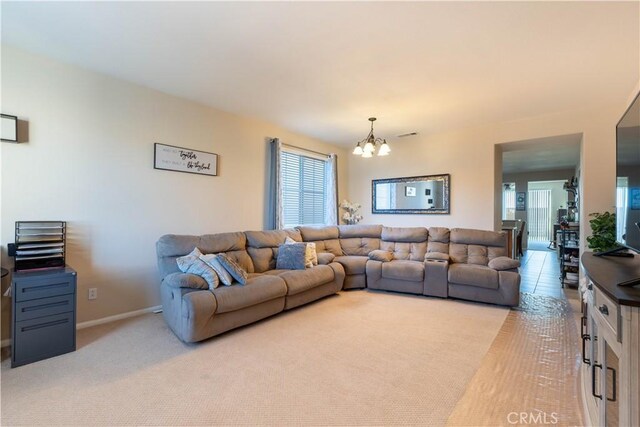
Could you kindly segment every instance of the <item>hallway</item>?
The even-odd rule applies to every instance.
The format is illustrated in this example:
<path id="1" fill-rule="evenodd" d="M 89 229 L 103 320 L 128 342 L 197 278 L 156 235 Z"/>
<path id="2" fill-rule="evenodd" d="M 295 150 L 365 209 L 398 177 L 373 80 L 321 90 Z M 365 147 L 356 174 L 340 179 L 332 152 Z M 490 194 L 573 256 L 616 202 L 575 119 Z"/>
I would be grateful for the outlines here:
<path id="1" fill-rule="evenodd" d="M 559 278 L 560 276 L 560 267 L 556 252 L 551 250 L 526 250 L 521 260 L 521 266 L 520 270 L 521 278 L 521 292 L 544 295 L 562 299 L 567 298 L 577 298 L 577 290 L 570 288 L 562 288 Z"/>

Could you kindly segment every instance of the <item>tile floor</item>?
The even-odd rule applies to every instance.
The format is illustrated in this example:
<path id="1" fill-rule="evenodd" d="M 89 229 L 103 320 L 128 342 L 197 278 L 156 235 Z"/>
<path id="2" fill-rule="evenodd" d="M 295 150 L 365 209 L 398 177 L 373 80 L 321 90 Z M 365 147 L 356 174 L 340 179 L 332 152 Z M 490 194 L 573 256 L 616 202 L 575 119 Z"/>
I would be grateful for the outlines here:
<path id="1" fill-rule="evenodd" d="M 520 270 L 521 278 L 521 292 L 543 295 L 564 299 L 565 298 L 577 298 L 577 290 L 570 288 L 562 288 L 559 278 L 560 276 L 560 267 L 556 252 L 549 250 L 526 250 L 521 260 L 521 266 Z"/>

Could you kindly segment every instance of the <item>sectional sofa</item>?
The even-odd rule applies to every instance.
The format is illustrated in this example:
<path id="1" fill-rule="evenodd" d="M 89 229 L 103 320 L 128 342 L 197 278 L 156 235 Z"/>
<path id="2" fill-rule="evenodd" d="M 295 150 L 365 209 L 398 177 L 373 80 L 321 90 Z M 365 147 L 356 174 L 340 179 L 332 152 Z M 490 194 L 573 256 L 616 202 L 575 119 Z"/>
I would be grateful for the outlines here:
<path id="1" fill-rule="evenodd" d="M 455 298 L 511 306 L 519 305 L 519 261 L 507 258 L 506 234 L 499 232 L 454 228 L 390 227 L 379 225 L 346 225 L 315 228 L 303 226 L 287 230 L 233 232 L 199 236 L 163 235 L 156 244 L 161 281 L 161 296 L 164 318 L 176 335 L 185 342 L 196 342 L 338 292 L 343 289 L 373 289 L 447 298 Z M 221 286 L 211 291 L 203 278 L 178 271 L 176 258 L 190 253 L 196 246 L 203 253 L 225 253 L 248 272 L 248 282 L 244 285 Z M 298 242 L 315 242 L 319 265 L 303 270 L 276 270 L 276 263 L 279 247 L 289 237 Z"/>

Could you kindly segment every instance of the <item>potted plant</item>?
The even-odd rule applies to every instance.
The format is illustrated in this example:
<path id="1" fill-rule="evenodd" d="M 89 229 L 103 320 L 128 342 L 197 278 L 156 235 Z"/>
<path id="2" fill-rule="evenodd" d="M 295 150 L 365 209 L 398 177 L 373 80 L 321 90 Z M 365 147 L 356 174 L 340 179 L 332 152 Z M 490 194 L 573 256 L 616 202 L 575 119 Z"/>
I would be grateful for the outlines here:
<path id="1" fill-rule="evenodd" d="M 345 199 L 340 205 L 341 208 L 345 210 L 344 214 L 342 216 L 343 221 L 347 224 L 352 225 L 356 224 L 363 219 L 363 215 L 357 214 L 357 212 L 361 207 L 361 205 L 357 203 L 352 203 Z"/>
<path id="2" fill-rule="evenodd" d="M 591 227 L 592 233 L 591 237 L 587 237 L 588 247 L 595 252 L 602 252 L 613 249 L 617 247 L 616 240 L 616 217 L 615 213 L 605 212 L 603 213 L 591 213 L 589 216 L 594 218 L 589 221 Z"/>

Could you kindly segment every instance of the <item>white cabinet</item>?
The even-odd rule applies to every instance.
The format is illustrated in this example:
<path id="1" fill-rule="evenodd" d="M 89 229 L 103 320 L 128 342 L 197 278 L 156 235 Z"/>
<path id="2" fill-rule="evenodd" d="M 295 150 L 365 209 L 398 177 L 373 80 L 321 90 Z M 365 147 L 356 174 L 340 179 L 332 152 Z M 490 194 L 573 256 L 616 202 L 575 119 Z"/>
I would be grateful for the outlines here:
<path id="1" fill-rule="evenodd" d="M 640 426 L 640 396 L 639 392 L 640 376 L 639 362 L 640 356 L 640 308 L 626 305 L 619 305 L 611 300 L 593 283 L 589 283 L 588 288 L 583 294 L 581 334 L 582 338 L 581 388 L 586 417 L 586 424 L 596 426 Z"/>

